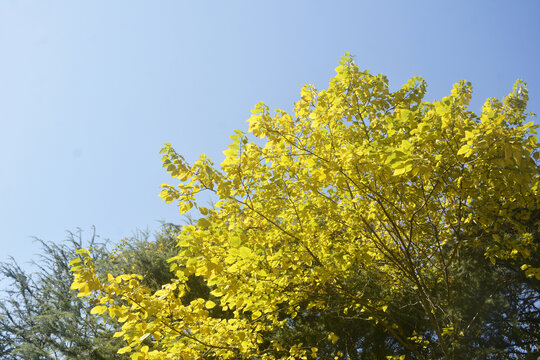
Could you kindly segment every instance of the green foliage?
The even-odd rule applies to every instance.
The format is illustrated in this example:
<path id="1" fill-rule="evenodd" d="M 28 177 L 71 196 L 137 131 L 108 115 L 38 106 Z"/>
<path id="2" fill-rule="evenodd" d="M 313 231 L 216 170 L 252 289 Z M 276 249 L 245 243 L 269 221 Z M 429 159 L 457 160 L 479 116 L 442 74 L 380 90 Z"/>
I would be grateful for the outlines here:
<path id="1" fill-rule="evenodd" d="M 104 317 L 97 317 L 90 313 L 96 304 L 94 300 L 83 297 L 77 297 L 77 292 L 71 289 L 72 277 L 68 264 L 75 255 L 76 250 L 82 247 L 87 247 L 95 260 L 96 269 L 101 272 L 121 273 L 125 271 L 132 271 L 144 274 L 144 284 L 151 288 L 157 289 L 170 281 L 171 274 L 166 260 L 174 254 L 175 236 L 176 226 L 166 223 L 151 242 L 148 233 L 139 232 L 133 237 L 125 239 L 117 245 L 113 251 L 108 250 L 105 242 L 99 242 L 95 234 L 87 242 L 83 241 L 81 232 L 70 233 L 64 242 L 57 244 L 38 240 L 42 250 L 39 261 L 35 265 L 38 271 L 32 274 L 20 267 L 14 260 L 0 265 L 0 273 L 5 281 L 10 281 L 10 287 L 4 291 L 4 296 L 0 301 L 0 358 L 9 360 L 52 359 L 127 359 L 130 357 L 116 352 L 124 346 L 123 341 L 112 336 L 120 327 L 117 322 Z"/>
<path id="2" fill-rule="evenodd" d="M 527 87 L 519 80 L 505 100 L 489 99 L 478 116 L 467 108 L 473 90 L 468 82 L 458 82 L 447 97 L 431 103 L 423 101 L 427 84 L 420 78 L 413 78 L 395 93 L 390 91 L 386 77 L 359 70 L 350 57 L 344 56 L 326 90 L 318 91 L 312 86 L 304 86 L 292 115 L 278 109 L 272 115 L 265 103 L 259 103 L 252 112 L 247 133 L 236 130 L 219 169 L 204 154 L 191 165 L 167 143 L 162 151 L 164 167 L 180 184 L 163 186 L 161 195 L 166 202 L 177 202 L 181 213 L 198 210 L 202 218 L 179 231 L 177 252 L 169 261 L 175 277 L 158 290 L 145 285 L 143 276 L 134 273 L 110 274 L 98 271 L 90 253 L 82 248 L 73 262 L 74 281 L 71 287 L 99 302 L 93 311 L 107 314 L 124 325 L 116 335 L 127 343 L 118 353 L 130 353 L 133 359 L 221 358 L 226 359 L 305 359 L 310 358 L 391 359 L 534 358 L 538 357 L 540 256 L 539 251 L 540 204 L 537 129 L 526 113 Z M 192 279 L 203 279 L 210 292 L 186 301 Z M 214 210 L 199 205 L 196 198 L 204 190 L 219 198 Z"/>
<path id="3" fill-rule="evenodd" d="M 111 258 L 108 265 L 110 268 L 107 270 L 114 274 L 133 273 L 141 274 L 143 277 L 143 285 L 155 290 L 160 289 L 163 284 L 168 284 L 173 276 L 169 269 L 168 259 L 176 254 L 176 235 L 179 230 L 179 226 L 172 224 L 164 224 L 159 232 L 155 234 L 154 239 L 150 242 L 148 233 L 139 231 L 134 237 L 126 238 L 122 239 L 116 246 L 110 254 Z"/>
<path id="4" fill-rule="evenodd" d="M 118 339 L 112 338 L 114 324 L 90 315 L 90 311 L 93 305 L 89 299 L 77 297 L 70 287 L 72 278 L 68 264 L 77 249 L 84 245 L 92 249 L 92 254 L 98 263 L 108 259 L 108 251 L 93 235 L 88 242 L 83 242 L 81 232 L 69 233 L 67 240 L 60 244 L 50 243 L 37 239 L 42 249 L 40 260 L 36 263 L 37 273 L 32 274 L 22 269 L 14 260 L 0 265 L 0 272 L 5 280 L 11 282 L 10 287 L 4 292 L 5 296 L 0 303 L 0 342 L 3 346 L 2 358 L 12 360 L 51 359 L 124 359 L 116 352 L 120 346 Z"/>

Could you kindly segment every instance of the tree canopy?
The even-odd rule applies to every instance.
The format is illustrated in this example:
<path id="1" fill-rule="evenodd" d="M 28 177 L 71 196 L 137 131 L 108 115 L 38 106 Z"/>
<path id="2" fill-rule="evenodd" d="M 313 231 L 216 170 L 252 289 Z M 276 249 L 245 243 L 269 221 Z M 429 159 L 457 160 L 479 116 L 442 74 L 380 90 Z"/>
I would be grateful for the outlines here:
<path id="1" fill-rule="evenodd" d="M 305 359 L 310 358 L 391 359 L 534 358 L 538 355 L 540 258 L 538 253 L 540 218 L 538 147 L 534 125 L 526 109 L 529 92 L 521 80 L 504 100 L 488 99 L 478 115 L 468 108 L 473 88 L 465 81 L 458 82 L 447 97 L 435 102 L 424 101 L 426 82 L 414 77 L 399 90 L 391 91 L 386 77 L 360 70 L 348 54 L 342 59 L 326 91 L 304 86 L 291 114 L 277 108 L 272 114 L 264 103 L 257 104 L 249 120 L 249 132 L 236 131 L 219 167 L 203 154 L 191 165 L 167 143 L 163 149 L 163 166 L 179 184 L 163 186 L 161 196 L 167 203 L 177 202 L 180 212 L 201 213 L 197 222 L 183 227 L 177 237 L 177 252 L 169 261 L 175 278 L 156 291 L 144 285 L 144 276 L 128 272 L 116 275 L 97 272 L 88 250 L 81 249 L 71 263 L 75 278 L 72 286 L 80 297 L 91 296 L 98 304 L 91 313 L 106 314 L 122 323 L 122 329 L 113 335 L 126 341 L 119 353 L 130 353 L 132 359 Z M 202 296 L 185 301 L 193 276 L 203 279 L 209 291 Z M 214 208 L 202 206 L 197 199 L 203 191 L 212 192 L 217 200 Z"/>

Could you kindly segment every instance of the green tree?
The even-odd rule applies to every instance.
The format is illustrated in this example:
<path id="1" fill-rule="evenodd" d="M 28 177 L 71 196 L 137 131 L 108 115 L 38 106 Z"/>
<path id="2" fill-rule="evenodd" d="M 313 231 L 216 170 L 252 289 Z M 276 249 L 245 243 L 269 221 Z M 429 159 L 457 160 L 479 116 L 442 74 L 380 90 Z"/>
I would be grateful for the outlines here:
<path id="1" fill-rule="evenodd" d="M 277 108 L 273 115 L 262 102 L 253 109 L 247 134 L 237 129 L 219 170 L 204 154 L 191 165 L 167 143 L 163 151 L 163 165 L 180 184 L 164 185 L 161 195 L 166 202 L 178 202 L 180 213 L 195 209 L 202 215 L 196 224 L 185 225 L 178 235 L 178 253 L 169 260 L 176 277 L 156 292 L 143 284 L 143 276 L 127 273 L 116 276 L 98 272 L 88 250 L 81 249 L 73 261 L 74 289 L 99 301 L 93 312 L 108 314 L 124 325 L 115 336 L 123 336 L 127 345 L 118 353 L 132 353 L 132 359 L 223 358 L 314 358 L 389 359 L 534 358 L 539 353 L 537 344 L 540 267 L 538 252 L 540 217 L 538 149 L 534 122 L 527 122 L 527 87 L 519 80 L 504 101 L 489 98 L 478 116 L 467 108 L 472 92 L 469 82 L 457 82 L 450 95 L 437 102 L 423 102 L 427 84 L 420 78 L 413 78 L 395 93 L 390 91 L 386 77 L 359 70 L 349 56 L 343 58 L 327 90 L 318 91 L 312 86 L 304 86 L 292 115 Z M 193 276 L 201 277 L 211 290 L 209 296 L 182 302 Z M 219 198 L 213 210 L 198 204 L 197 196 L 205 190 Z"/>
<path id="2" fill-rule="evenodd" d="M 89 299 L 76 296 L 76 292 L 70 289 L 72 278 L 68 263 L 75 255 L 75 251 L 82 247 L 89 247 L 99 270 L 116 274 L 132 271 L 145 275 L 144 280 L 145 285 L 156 290 L 171 280 L 169 265 L 166 260 L 174 254 L 175 226 L 166 223 L 151 242 L 148 232 L 139 231 L 135 236 L 122 240 L 112 251 L 107 248 L 107 242 L 100 242 L 98 237 L 93 234 L 88 241 L 84 241 L 80 230 L 74 233 L 70 232 L 66 240 L 60 243 L 52 243 L 38 240 L 42 250 L 39 260 L 35 265 L 37 272 L 32 273 L 20 267 L 13 258 L 9 263 L 0 264 L 0 274 L 10 285 L 4 292 L 4 296 L 0 301 L 0 358 L 9 360 L 52 359 L 126 359 L 129 356 L 117 354 L 118 349 L 124 346 L 123 340 L 111 337 L 119 328 L 118 324 L 105 318 L 100 318 L 89 314 L 95 303 Z"/>
<path id="3" fill-rule="evenodd" d="M 111 322 L 106 323 L 90 314 L 93 304 L 87 299 L 77 297 L 70 288 L 71 277 L 68 264 L 76 249 L 85 246 L 90 248 L 98 264 L 110 256 L 103 243 L 99 242 L 94 233 L 87 243 L 82 240 L 81 231 L 69 233 L 66 241 L 60 244 L 50 243 L 37 239 L 43 249 L 39 261 L 35 263 L 37 273 L 30 273 L 19 266 L 15 260 L 0 265 L 0 272 L 4 279 L 10 282 L 9 288 L 4 291 L 5 296 L 0 303 L 0 343 L 4 345 L 4 353 L 1 358 L 10 359 L 123 359 L 117 352 L 120 342 L 112 336 L 114 329 Z"/>

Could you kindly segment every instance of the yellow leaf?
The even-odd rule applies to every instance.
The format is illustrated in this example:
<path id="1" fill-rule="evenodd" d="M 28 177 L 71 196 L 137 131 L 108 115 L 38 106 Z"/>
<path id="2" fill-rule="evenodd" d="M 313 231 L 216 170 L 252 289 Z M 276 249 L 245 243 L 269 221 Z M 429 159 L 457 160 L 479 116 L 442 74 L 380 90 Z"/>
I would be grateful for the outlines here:
<path id="1" fill-rule="evenodd" d="M 205 228 L 210 226 L 211 225 L 210 221 L 205 218 L 200 218 L 198 221 L 198 225 L 201 227 Z"/>
<path id="2" fill-rule="evenodd" d="M 82 282 L 78 280 L 80 279 L 77 279 L 71 284 L 70 289 L 72 289 L 73 290 L 82 288 L 86 286 L 87 286 L 86 282 Z"/>
<path id="3" fill-rule="evenodd" d="M 252 252 L 249 248 L 245 247 L 240 247 L 239 251 L 239 255 L 243 258 L 251 258 L 252 256 Z"/>
<path id="4" fill-rule="evenodd" d="M 215 302 L 211 301 L 213 300 L 210 300 L 206 301 L 205 307 L 208 309 L 211 309 L 215 307 L 216 306 Z"/>
<path id="5" fill-rule="evenodd" d="M 131 353 L 130 358 L 133 360 L 144 360 L 145 358 L 145 354 L 144 354 L 140 352 L 137 352 L 132 354 Z"/>
<path id="6" fill-rule="evenodd" d="M 460 155 L 466 154 L 470 150 L 470 146 L 467 144 L 463 145 L 458 151 L 457 153 L 458 157 Z"/>
<path id="7" fill-rule="evenodd" d="M 179 205 L 179 212 L 180 214 L 184 214 L 185 213 L 191 209 L 191 205 L 185 202 L 180 202 Z"/>
<path id="8" fill-rule="evenodd" d="M 133 349 L 129 346 L 126 346 L 122 348 L 117 351 L 118 354 L 123 354 L 131 351 Z"/>
<path id="9" fill-rule="evenodd" d="M 71 266 L 75 264 L 77 264 L 81 262 L 81 259 L 77 257 L 77 258 L 72 259 L 69 263 L 68 265 Z"/>
<path id="10" fill-rule="evenodd" d="M 108 309 L 107 306 L 99 305 L 100 306 L 95 306 L 90 312 L 90 314 L 103 314 Z"/>
<path id="11" fill-rule="evenodd" d="M 74 252 L 78 255 L 88 255 L 89 257 L 89 251 L 86 249 L 82 248 L 77 250 Z"/>
<path id="12" fill-rule="evenodd" d="M 79 293 L 78 291 L 77 297 L 85 297 L 91 295 L 92 292 L 87 284 L 86 284 L 81 288 L 79 289 Z"/>

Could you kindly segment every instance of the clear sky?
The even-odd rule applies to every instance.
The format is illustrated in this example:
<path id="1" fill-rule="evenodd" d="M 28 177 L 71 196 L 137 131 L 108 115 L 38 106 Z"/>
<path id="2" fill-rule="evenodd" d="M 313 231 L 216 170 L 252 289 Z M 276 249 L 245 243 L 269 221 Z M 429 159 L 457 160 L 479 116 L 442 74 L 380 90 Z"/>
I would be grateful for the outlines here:
<path id="1" fill-rule="evenodd" d="M 428 101 L 448 95 L 453 83 L 464 78 L 474 83 L 473 109 L 478 111 L 486 97 L 507 95 L 516 79 L 522 78 L 530 84 L 530 110 L 540 114 L 540 1 L 497 1 L 493 0 L 441 1 L 316 1 L 312 0 L 180 1 L 93 0 L 89 1 L 34 1 L 0 0 L 0 261 L 11 255 L 23 263 L 40 251 L 31 236 L 54 242 L 65 238 L 65 231 L 80 227 L 89 234 L 93 224 L 101 237 L 117 240 L 139 229 L 157 230 L 160 220 L 181 223 L 175 205 L 163 203 L 158 196 L 160 184 L 170 180 L 161 167 L 159 152 L 164 142 L 169 142 L 190 161 L 204 152 L 218 163 L 234 129 L 248 130 L 245 122 L 253 106 L 261 99 L 273 108 L 290 109 L 304 83 L 311 83 L 324 88 L 343 54 L 350 51 L 359 67 L 389 76 L 391 88 L 397 88 L 411 76 L 421 75 L 428 81 Z"/>

